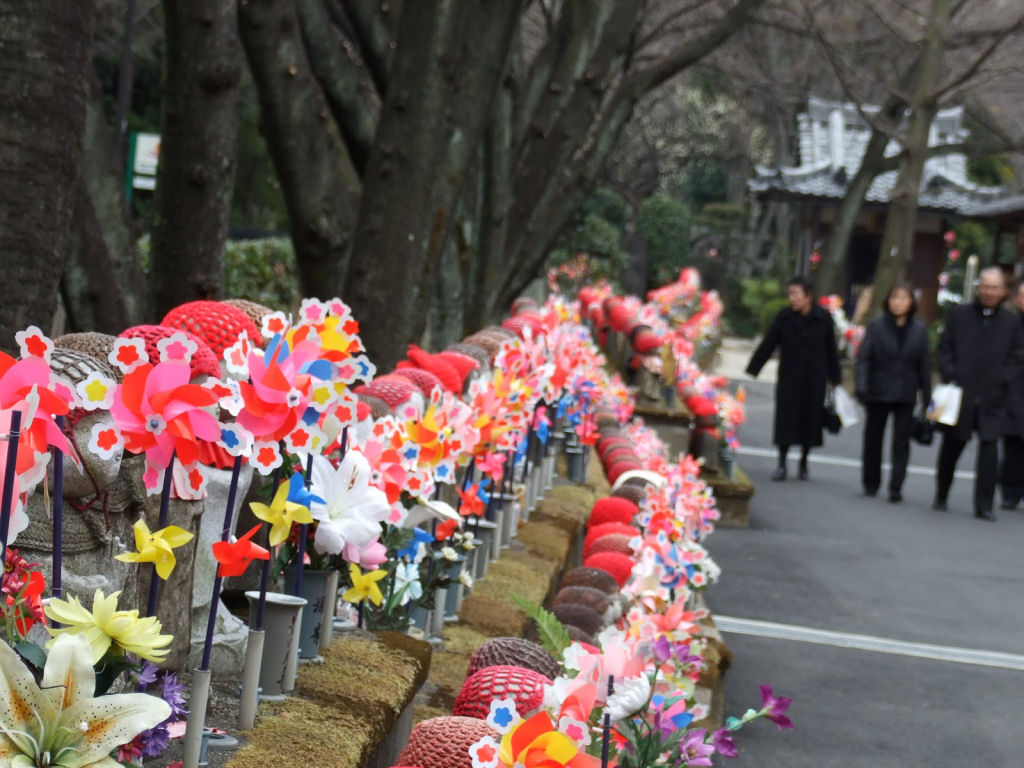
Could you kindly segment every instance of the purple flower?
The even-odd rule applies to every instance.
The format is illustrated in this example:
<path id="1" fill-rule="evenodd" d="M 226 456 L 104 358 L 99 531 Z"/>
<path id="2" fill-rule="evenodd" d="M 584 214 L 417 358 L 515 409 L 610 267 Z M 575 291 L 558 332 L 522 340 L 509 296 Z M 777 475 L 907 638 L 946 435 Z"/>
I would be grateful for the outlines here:
<path id="1" fill-rule="evenodd" d="M 169 740 L 169 731 L 165 722 L 151 729 L 140 734 L 136 741 L 141 743 L 141 756 L 148 758 L 156 758 L 163 754 L 167 747 Z"/>
<path id="2" fill-rule="evenodd" d="M 179 682 L 177 677 L 174 673 L 169 673 L 164 676 L 163 684 L 162 697 L 171 707 L 171 715 L 169 719 L 172 720 L 188 714 L 188 710 L 183 706 L 186 704 L 185 691 L 185 686 Z"/>
<path id="3" fill-rule="evenodd" d="M 158 669 L 155 665 L 148 661 L 145 661 L 137 677 L 138 684 L 144 686 L 148 686 L 156 681 Z"/>
<path id="4" fill-rule="evenodd" d="M 671 644 L 666 635 L 660 633 L 654 641 L 652 649 L 653 653 L 653 659 L 659 666 L 669 659 L 673 654 L 673 649 Z"/>
<path id="5" fill-rule="evenodd" d="M 791 703 L 791 698 L 787 697 L 774 697 L 773 692 L 771 687 L 767 685 L 761 685 L 760 690 L 763 704 L 761 712 L 781 730 L 794 727 L 792 721 L 784 715 Z"/>
<path id="6" fill-rule="evenodd" d="M 734 758 L 739 754 L 730 732 L 727 728 L 722 728 L 715 731 L 712 735 L 711 742 L 717 753 L 729 758 Z"/>
<path id="7" fill-rule="evenodd" d="M 701 728 L 688 732 L 679 745 L 680 753 L 688 766 L 713 766 L 710 756 L 714 754 L 716 748 L 710 744 L 705 743 L 706 729 Z"/>

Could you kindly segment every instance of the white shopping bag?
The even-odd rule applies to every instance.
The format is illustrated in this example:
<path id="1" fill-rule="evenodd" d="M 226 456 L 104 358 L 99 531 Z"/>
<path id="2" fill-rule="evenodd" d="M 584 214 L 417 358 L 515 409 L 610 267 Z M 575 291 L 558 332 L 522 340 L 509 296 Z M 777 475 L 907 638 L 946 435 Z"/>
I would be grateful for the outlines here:
<path id="1" fill-rule="evenodd" d="M 941 384 L 933 389 L 931 400 L 926 415 L 928 419 L 947 426 L 955 426 L 958 420 L 962 398 L 962 389 L 954 384 Z"/>
<path id="2" fill-rule="evenodd" d="M 833 391 L 835 409 L 842 425 L 845 428 L 851 427 L 857 424 L 861 420 L 859 407 L 853 398 L 840 386 L 836 386 Z"/>

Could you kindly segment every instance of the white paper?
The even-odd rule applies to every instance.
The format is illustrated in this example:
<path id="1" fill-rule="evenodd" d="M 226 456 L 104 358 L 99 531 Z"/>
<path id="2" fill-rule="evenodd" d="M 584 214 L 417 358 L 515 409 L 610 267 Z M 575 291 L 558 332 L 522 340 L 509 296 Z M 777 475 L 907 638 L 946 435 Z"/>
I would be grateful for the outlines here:
<path id="1" fill-rule="evenodd" d="M 932 396 L 926 415 L 928 419 L 947 426 L 955 426 L 958 420 L 962 398 L 962 389 L 954 384 L 940 384 L 933 389 Z"/>

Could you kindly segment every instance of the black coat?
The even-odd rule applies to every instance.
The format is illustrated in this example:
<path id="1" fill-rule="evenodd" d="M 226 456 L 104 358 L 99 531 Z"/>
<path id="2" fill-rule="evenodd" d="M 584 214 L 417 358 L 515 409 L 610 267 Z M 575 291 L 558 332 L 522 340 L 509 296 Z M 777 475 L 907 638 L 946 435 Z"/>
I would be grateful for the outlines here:
<path id="1" fill-rule="evenodd" d="M 927 405 L 930 399 L 931 387 L 931 372 L 927 333 L 924 323 L 912 318 L 908 319 L 903 344 L 899 343 L 898 328 L 893 317 L 887 313 L 868 324 L 856 361 L 855 374 L 857 396 L 865 402 L 914 404 L 918 393 L 922 392 L 922 404 Z"/>
<path id="2" fill-rule="evenodd" d="M 797 445 L 818 446 L 823 443 L 822 426 L 822 414 L 827 382 L 839 383 L 840 375 L 834 325 L 830 315 L 825 309 L 815 305 L 807 316 L 800 315 L 788 307 L 779 312 L 748 364 L 747 373 L 756 377 L 775 349 L 779 349 L 780 357 L 776 390 L 773 442 L 777 445 Z"/>
<path id="3" fill-rule="evenodd" d="M 981 440 L 995 440 L 1004 431 L 1010 383 L 1018 380 L 1024 371 L 1024 329 L 1019 318 L 1006 309 L 998 308 L 988 319 L 983 316 L 980 303 L 950 307 L 947 314 L 945 326 L 940 337 L 937 353 L 939 371 L 943 381 L 955 383 L 964 390 L 957 425 L 951 429 L 958 438 L 966 441 L 976 427 Z"/>
<path id="4" fill-rule="evenodd" d="M 1020 375 L 1009 382 L 1008 389 L 1006 418 L 1004 424 L 1004 434 L 1024 438 L 1024 375 Z M 1024 313 L 1017 313 L 1023 329 L 1024 327 Z"/>

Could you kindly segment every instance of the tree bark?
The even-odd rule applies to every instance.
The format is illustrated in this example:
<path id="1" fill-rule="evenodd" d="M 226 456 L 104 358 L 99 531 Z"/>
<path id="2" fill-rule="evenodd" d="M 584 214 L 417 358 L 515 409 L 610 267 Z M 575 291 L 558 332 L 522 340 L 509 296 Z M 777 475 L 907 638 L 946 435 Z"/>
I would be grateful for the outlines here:
<path id="1" fill-rule="evenodd" d="M 306 54 L 294 3 L 289 0 L 241 0 L 239 7 L 239 30 L 261 103 L 262 130 L 279 179 L 290 222 L 290 227 L 303 293 L 328 297 L 341 294 L 348 263 L 348 254 L 359 203 L 361 183 L 314 76 Z"/>
<path id="2" fill-rule="evenodd" d="M 484 0 L 422 0 L 404 5 L 397 43 L 401 55 L 395 57 L 375 143 L 366 170 L 345 295 L 356 317 L 363 319 L 361 338 L 378 366 L 386 369 L 403 356 L 406 344 L 423 334 L 430 290 L 468 164 L 476 156 L 493 99 L 504 70 L 522 7 L 520 2 L 488 2 Z"/>
<path id="3" fill-rule="evenodd" d="M 910 101 L 906 132 L 903 143 L 904 154 L 889 210 L 886 228 L 876 269 L 870 315 L 877 314 L 891 286 L 905 278 L 907 268 L 912 257 L 920 186 L 928 153 L 928 142 L 931 125 L 938 110 L 937 96 L 942 69 L 945 42 L 952 9 L 952 0 L 933 0 L 930 20 L 922 52 L 919 74 Z"/>
<path id="4" fill-rule="evenodd" d="M 241 57 L 237 27 L 236 0 L 163 0 L 166 48 L 160 157 L 155 198 L 155 213 L 152 233 L 151 272 L 156 320 L 177 305 L 191 300 L 221 298 L 224 287 L 224 251 L 228 231 L 235 170 Z"/>
<path id="5" fill-rule="evenodd" d="M 59 280 L 64 267 L 66 238 L 79 174 L 85 118 L 86 88 L 82 73 L 90 67 L 89 50 L 94 19 L 94 4 L 88 0 L 72 3 L 32 3 L 21 0 L 0 0 L 0 178 L 0 246 L 7 289 L 0 305 L 0 349 L 15 350 L 14 333 L 33 323 L 48 333 L 56 306 Z"/>
<path id="6" fill-rule="evenodd" d="M 115 335 L 125 328 L 142 323 L 146 317 L 147 287 L 139 262 L 130 214 L 124 195 L 123 169 L 114 134 L 104 116 L 100 83 L 89 69 L 89 87 L 81 174 L 76 190 L 75 210 L 69 235 L 66 264 L 61 281 L 61 294 L 68 317 L 68 331 L 97 331 Z"/>

